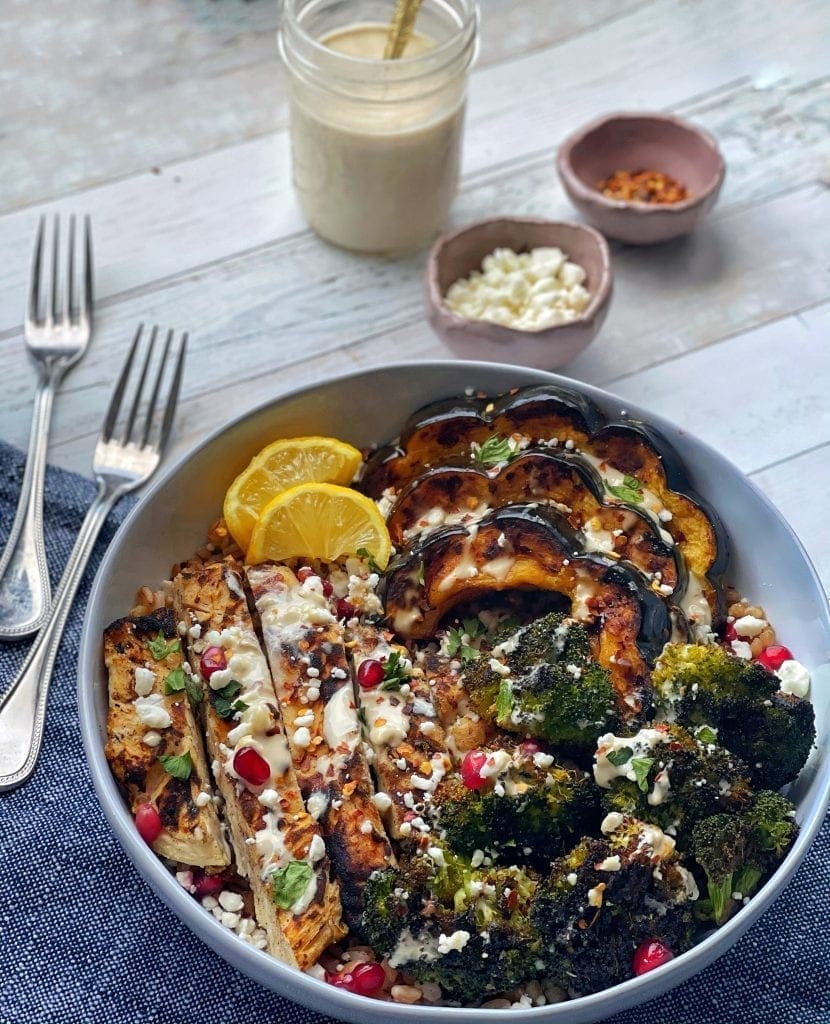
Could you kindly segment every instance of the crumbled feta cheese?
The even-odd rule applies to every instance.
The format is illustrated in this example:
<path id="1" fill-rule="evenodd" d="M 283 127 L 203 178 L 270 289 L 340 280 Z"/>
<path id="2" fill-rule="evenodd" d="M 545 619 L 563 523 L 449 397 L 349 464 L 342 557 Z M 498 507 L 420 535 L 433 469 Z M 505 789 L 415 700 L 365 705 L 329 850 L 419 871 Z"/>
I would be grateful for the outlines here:
<path id="1" fill-rule="evenodd" d="M 134 675 L 134 684 L 136 694 L 141 697 L 145 697 L 150 694 L 154 687 L 155 683 L 155 675 L 151 670 L 140 666 L 135 668 Z"/>
<path id="2" fill-rule="evenodd" d="M 388 794 L 379 791 L 374 794 L 372 799 L 375 806 L 382 814 L 392 806 L 392 801 Z"/>
<path id="3" fill-rule="evenodd" d="M 731 647 L 734 654 L 741 659 L 749 661 L 752 659 L 752 653 L 750 644 L 741 640 L 733 640 L 731 643 Z"/>
<path id="4" fill-rule="evenodd" d="M 735 620 L 733 624 L 735 631 L 739 637 L 752 639 L 760 634 L 769 625 L 767 621 L 751 615 L 745 615 Z"/>
<path id="5" fill-rule="evenodd" d="M 226 911 L 235 912 L 241 911 L 244 905 L 243 898 L 237 893 L 227 890 L 223 890 L 220 894 L 218 898 L 219 905 Z"/>
<path id="6" fill-rule="evenodd" d="M 300 748 L 307 748 L 311 742 L 311 735 L 309 729 L 305 727 L 301 727 L 294 732 L 293 740 L 295 745 Z"/>
<path id="7" fill-rule="evenodd" d="M 589 303 L 591 297 L 584 285 L 586 275 L 583 267 L 569 261 L 561 250 L 550 247 L 540 247 L 519 255 L 508 248 L 498 248 L 483 258 L 481 271 L 474 271 L 466 278 L 457 280 L 448 290 L 445 300 L 449 308 L 458 315 L 468 319 L 485 320 L 522 330 L 536 330 L 576 320 Z"/>
<path id="8" fill-rule="evenodd" d="M 142 736 L 142 742 L 149 747 L 154 748 L 160 744 L 162 737 L 160 733 L 154 730 L 149 730 Z"/>
<path id="9" fill-rule="evenodd" d="M 151 694 L 145 697 L 138 697 L 134 702 L 138 718 L 141 723 L 152 729 L 161 729 L 168 728 L 172 723 L 172 719 L 169 713 L 162 705 L 163 697 L 159 694 Z"/>
<path id="10" fill-rule="evenodd" d="M 472 937 L 469 931 L 458 929 L 448 936 L 443 933 L 439 934 L 438 945 L 438 952 L 443 955 L 453 951 L 459 951 L 463 949 Z"/>
<path id="11" fill-rule="evenodd" d="M 809 692 L 811 679 L 810 674 L 804 665 L 795 660 L 787 660 L 782 663 L 776 673 L 781 682 L 780 688 L 781 692 L 794 695 L 801 698 L 806 698 Z"/>

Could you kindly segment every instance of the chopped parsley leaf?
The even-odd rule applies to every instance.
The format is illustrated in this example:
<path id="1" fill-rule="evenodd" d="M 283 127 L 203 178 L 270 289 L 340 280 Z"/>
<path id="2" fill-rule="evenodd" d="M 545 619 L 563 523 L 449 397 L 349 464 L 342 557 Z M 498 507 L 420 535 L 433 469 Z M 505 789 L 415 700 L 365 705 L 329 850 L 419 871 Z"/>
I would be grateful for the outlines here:
<path id="1" fill-rule="evenodd" d="M 473 462 L 481 466 L 495 466 L 501 463 L 509 462 L 519 454 L 518 450 L 512 446 L 507 438 L 494 434 L 489 437 L 474 450 Z"/>
<path id="2" fill-rule="evenodd" d="M 513 707 L 513 702 L 512 685 L 509 679 L 502 679 L 500 683 L 499 690 L 495 705 L 495 713 L 496 721 L 500 722 L 504 721 L 510 717 Z"/>
<path id="3" fill-rule="evenodd" d="M 648 788 L 648 775 L 650 770 L 654 763 L 654 758 L 639 757 L 633 758 L 631 763 L 639 789 L 643 792 L 647 792 Z"/>
<path id="4" fill-rule="evenodd" d="M 703 725 L 695 731 L 695 738 L 700 742 L 704 744 L 714 744 L 717 740 L 717 734 L 715 729 L 707 725 Z"/>
<path id="5" fill-rule="evenodd" d="M 165 692 L 167 695 L 179 692 L 185 689 L 185 674 L 182 667 L 179 666 L 168 674 L 165 678 L 164 682 Z"/>
<path id="6" fill-rule="evenodd" d="M 399 651 L 393 651 L 384 664 L 384 679 L 379 689 L 386 691 L 399 690 L 404 682 L 408 680 L 410 676 L 410 672 L 402 662 Z"/>
<path id="7" fill-rule="evenodd" d="M 189 751 L 179 755 L 160 755 L 158 759 L 167 773 L 179 780 L 186 781 L 190 777 L 192 769 L 192 760 Z"/>
<path id="8" fill-rule="evenodd" d="M 625 746 L 611 751 L 606 755 L 606 759 L 615 767 L 619 767 L 628 762 L 632 757 L 634 752 L 632 747 Z"/>
<path id="9" fill-rule="evenodd" d="M 184 685 L 188 696 L 193 706 L 199 705 L 203 698 L 203 692 L 201 682 L 193 676 L 185 674 Z"/>
<path id="10" fill-rule="evenodd" d="M 289 909 L 303 897 L 314 874 L 312 867 L 307 861 L 293 860 L 274 871 L 271 876 L 272 900 L 281 909 Z"/>
<path id="11" fill-rule="evenodd" d="M 643 501 L 643 489 L 641 483 L 633 476 L 625 474 L 621 484 L 614 485 L 606 482 L 605 486 L 608 492 L 622 501 L 637 504 Z"/>
<path id="12" fill-rule="evenodd" d="M 181 647 L 180 640 L 177 638 L 168 642 L 160 629 L 155 639 L 147 641 L 147 646 L 154 659 L 158 661 L 164 659 L 172 653 L 180 651 Z"/>
<path id="13" fill-rule="evenodd" d="M 235 712 L 243 712 L 249 707 L 245 702 L 238 700 L 231 702 L 219 696 L 215 702 L 214 707 L 218 716 L 223 719 L 230 719 Z"/>
<path id="14" fill-rule="evenodd" d="M 381 575 L 383 572 L 374 559 L 372 555 L 366 547 L 357 548 L 356 554 L 367 561 L 370 571 Z"/>

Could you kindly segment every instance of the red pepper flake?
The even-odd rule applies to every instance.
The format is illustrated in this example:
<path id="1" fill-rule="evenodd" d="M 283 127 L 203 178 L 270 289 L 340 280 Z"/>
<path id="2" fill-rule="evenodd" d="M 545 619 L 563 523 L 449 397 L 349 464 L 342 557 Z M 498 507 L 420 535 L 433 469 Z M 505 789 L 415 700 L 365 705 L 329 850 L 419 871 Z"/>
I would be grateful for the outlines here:
<path id="1" fill-rule="evenodd" d="M 642 169 L 634 171 L 617 170 L 605 180 L 599 182 L 597 186 L 600 192 L 610 199 L 659 204 L 673 204 L 686 199 L 689 193 L 685 185 L 662 172 L 648 169 Z"/>

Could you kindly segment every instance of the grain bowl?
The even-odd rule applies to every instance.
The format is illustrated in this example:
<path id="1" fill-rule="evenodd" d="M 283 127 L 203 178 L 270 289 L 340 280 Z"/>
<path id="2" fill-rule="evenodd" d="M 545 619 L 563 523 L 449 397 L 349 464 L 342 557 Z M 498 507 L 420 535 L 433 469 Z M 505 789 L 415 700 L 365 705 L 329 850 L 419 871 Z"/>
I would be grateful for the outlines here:
<path id="1" fill-rule="evenodd" d="M 432 363 L 370 371 L 307 388 L 263 406 L 219 431 L 166 473 L 143 498 L 120 531 L 100 568 L 87 611 L 79 665 L 79 699 L 84 743 L 101 804 L 121 844 L 152 888 L 194 932 L 228 961 L 264 985 L 311 1008 L 348 1020 L 514 1020 L 516 1013 L 546 1020 L 593 1021 L 662 993 L 697 972 L 727 949 L 778 895 L 804 855 L 821 822 L 827 804 L 830 769 L 825 751 L 829 715 L 826 655 L 830 634 L 826 603 L 817 578 L 792 532 L 755 488 L 713 450 L 664 421 L 600 391 L 549 375 L 487 364 Z M 345 439 L 363 449 L 396 436 L 408 415 L 433 401 L 465 393 L 468 388 L 494 394 L 525 385 L 550 383 L 593 400 L 608 418 L 641 417 L 654 425 L 683 456 L 693 487 L 714 502 L 726 524 L 741 523 L 727 571 L 731 583 L 764 604 L 778 632 L 813 670 L 813 695 L 819 744 L 790 790 L 802 831 L 786 858 L 769 882 L 719 930 L 655 972 L 565 1004 L 523 1009 L 476 1009 L 377 1002 L 357 996 L 286 966 L 228 931 L 196 902 L 140 838 L 104 757 L 107 684 L 101 657 L 101 635 L 115 611 L 132 607 L 137 582 L 161 583 L 179 557 L 200 547 L 207 523 L 219 511 L 226 488 L 254 452 L 275 438 L 312 434 L 342 434 L 355 406 L 376 408 L 374 423 L 352 424 Z M 162 518 L 170 526 L 160 541 L 157 525 Z M 374 399 L 379 392 L 390 398 L 380 409 Z"/>

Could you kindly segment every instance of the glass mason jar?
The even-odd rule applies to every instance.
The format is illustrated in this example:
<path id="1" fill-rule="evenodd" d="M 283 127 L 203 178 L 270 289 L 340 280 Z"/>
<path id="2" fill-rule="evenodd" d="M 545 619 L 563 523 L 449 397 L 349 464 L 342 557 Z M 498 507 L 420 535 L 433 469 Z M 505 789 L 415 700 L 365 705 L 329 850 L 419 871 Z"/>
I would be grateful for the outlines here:
<path id="1" fill-rule="evenodd" d="M 284 0 L 279 40 L 281 53 L 289 72 L 293 179 L 301 207 L 310 226 L 325 240 L 354 251 L 397 254 L 413 250 L 427 244 L 445 224 L 458 183 L 467 76 L 476 51 L 478 19 L 475 0 L 423 0 L 412 41 L 402 59 L 381 60 L 383 40 L 394 9 L 393 0 Z"/>

